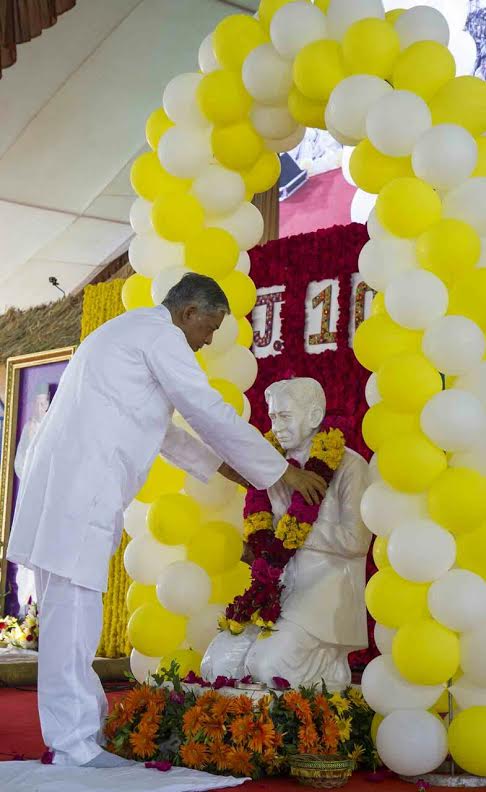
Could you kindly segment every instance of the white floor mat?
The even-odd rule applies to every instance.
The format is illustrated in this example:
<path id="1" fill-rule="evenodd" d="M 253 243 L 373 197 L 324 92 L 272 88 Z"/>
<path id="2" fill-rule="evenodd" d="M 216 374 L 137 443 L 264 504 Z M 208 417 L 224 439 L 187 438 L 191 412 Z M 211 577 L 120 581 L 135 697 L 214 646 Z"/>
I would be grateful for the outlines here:
<path id="1" fill-rule="evenodd" d="M 0 762 L 0 792 L 206 792 L 206 790 L 219 789 L 238 786 L 244 783 L 245 779 L 216 776 L 183 768 L 174 768 L 166 773 L 151 769 L 146 769 L 143 765 L 124 768 L 102 769 L 45 765 L 35 761 L 20 761 L 16 762 Z"/>

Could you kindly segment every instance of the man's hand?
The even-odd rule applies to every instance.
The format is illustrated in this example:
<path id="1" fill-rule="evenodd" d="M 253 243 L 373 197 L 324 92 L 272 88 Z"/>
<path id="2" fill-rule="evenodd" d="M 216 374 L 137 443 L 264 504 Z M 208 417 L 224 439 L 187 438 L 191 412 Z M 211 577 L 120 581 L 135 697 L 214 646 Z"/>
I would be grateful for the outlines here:
<path id="1" fill-rule="evenodd" d="M 218 470 L 218 473 L 227 479 L 247 489 L 250 485 L 241 475 L 228 465 L 226 463 L 222 463 L 222 464 Z"/>
<path id="2" fill-rule="evenodd" d="M 290 464 L 280 480 L 292 489 L 299 492 L 303 497 L 308 505 L 319 504 L 326 494 L 327 486 L 326 481 L 317 474 L 311 471 L 303 470 Z"/>

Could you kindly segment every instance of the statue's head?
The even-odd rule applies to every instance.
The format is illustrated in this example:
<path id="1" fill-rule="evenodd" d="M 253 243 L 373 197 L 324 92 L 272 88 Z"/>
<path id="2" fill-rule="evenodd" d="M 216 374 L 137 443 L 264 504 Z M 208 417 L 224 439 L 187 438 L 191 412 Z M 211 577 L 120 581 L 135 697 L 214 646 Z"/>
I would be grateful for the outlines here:
<path id="1" fill-rule="evenodd" d="M 265 392 L 265 397 L 268 408 L 268 413 L 272 423 L 272 430 L 283 448 L 287 451 L 291 451 L 302 446 L 306 440 L 313 436 L 322 424 L 326 410 L 326 398 L 322 386 L 315 380 L 311 378 L 296 378 L 294 379 L 277 381 L 268 387 Z"/>

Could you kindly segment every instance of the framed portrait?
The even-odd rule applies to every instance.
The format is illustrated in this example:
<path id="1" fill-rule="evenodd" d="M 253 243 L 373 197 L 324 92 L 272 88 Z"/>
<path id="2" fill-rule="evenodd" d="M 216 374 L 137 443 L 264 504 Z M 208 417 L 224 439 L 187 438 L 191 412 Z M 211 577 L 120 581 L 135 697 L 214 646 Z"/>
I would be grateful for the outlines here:
<path id="1" fill-rule="evenodd" d="M 64 370 L 75 351 L 75 346 L 62 349 L 14 357 L 7 360 L 6 369 L 6 382 L 3 425 L 3 437 L 0 472 L 0 612 L 6 612 L 16 616 L 19 609 L 19 585 L 23 585 L 27 597 L 29 585 L 34 585 L 29 579 L 29 571 L 7 563 L 6 553 L 21 477 L 29 447 L 52 401 Z M 24 575 L 24 580 L 18 579 L 17 572 Z"/>

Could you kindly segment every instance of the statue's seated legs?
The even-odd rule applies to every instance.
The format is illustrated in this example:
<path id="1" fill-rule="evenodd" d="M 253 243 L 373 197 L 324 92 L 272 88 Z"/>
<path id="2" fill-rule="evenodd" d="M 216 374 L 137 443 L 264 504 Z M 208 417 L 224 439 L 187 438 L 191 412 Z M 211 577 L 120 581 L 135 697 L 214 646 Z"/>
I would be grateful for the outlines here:
<path id="1" fill-rule="evenodd" d="M 202 677 L 212 683 L 220 676 L 240 680 L 246 676 L 245 665 L 248 652 L 258 636 L 259 628 L 250 626 L 240 635 L 234 636 L 227 631 L 221 632 L 213 639 L 204 656 L 201 667 L 201 673 Z"/>
<path id="2" fill-rule="evenodd" d="M 323 680 L 331 692 L 345 689 L 351 682 L 351 673 L 348 659 L 349 649 L 339 645 L 325 644 L 307 632 L 303 628 L 284 619 L 278 619 L 275 630 L 269 638 L 255 640 L 246 655 L 245 675 L 250 674 L 255 681 L 263 682 L 270 687 L 274 687 L 273 678 L 279 677 L 287 680 L 293 688 L 318 684 Z"/>

